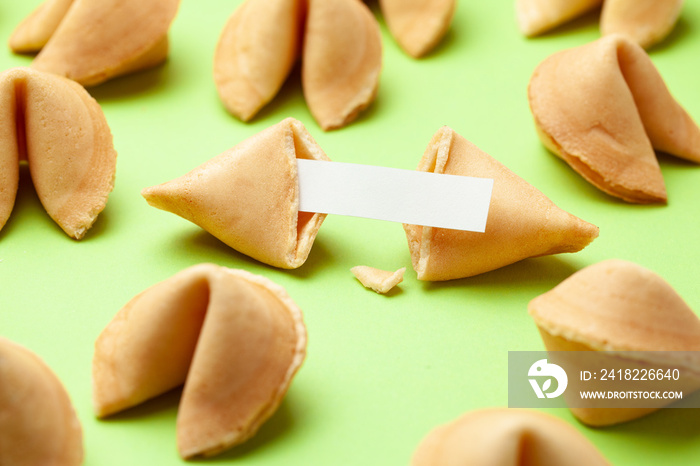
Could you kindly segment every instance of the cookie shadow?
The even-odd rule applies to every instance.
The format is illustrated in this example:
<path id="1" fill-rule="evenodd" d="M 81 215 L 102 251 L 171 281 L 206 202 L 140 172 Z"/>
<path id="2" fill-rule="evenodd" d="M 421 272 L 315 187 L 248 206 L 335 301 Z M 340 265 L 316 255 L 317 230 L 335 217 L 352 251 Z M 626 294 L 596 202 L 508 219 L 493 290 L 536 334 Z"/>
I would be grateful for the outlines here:
<path id="1" fill-rule="evenodd" d="M 194 231 L 188 232 L 174 239 L 173 247 L 180 251 L 187 251 L 187 255 L 196 262 L 211 262 L 234 268 L 241 268 L 256 273 L 262 273 L 272 271 L 285 272 L 302 279 L 313 276 L 320 270 L 332 263 L 332 255 L 324 240 L 317 237 L 305 263 L 297 269 L 282 269 L 268 265 L 237 251 L 203 229 L 195 229 Z"/>
<path id="2" fill-rule="evenodd" d="M 695 168 L 699 167 L 698 163 L 675 156 L 671 154 L 659 151 L 655 151 L 658 161 L 663 170 L 664 166 L 670 167 L 687 168 Z"/>
<path id="3" fill-rule="evenodd" d="M 688 20 L 686 15 L 681 14 L 681 15 L 670 33 L 660 42 L 647 49 L 649 54 L 658 53 L 656 52 L 662 53 L 679 43 L 688 40 L 693 35 L 694 31 L 692 24 Z"/>
<path id="4" fill-rule="evenodd" d="M 559 168 L 558 172 L 558 176 L 561 181 L 560 185 L 569 186 L 571 190 L 575 190 L 581 193 L 581 195 L 598 202 L 635 209 L 654 209 L 663 208 L 666 204 L 662 202 L 643 204 L 628 202 L 618 197 L 608 194 L 589 182 L 575 170 L 565 161 L 548 151 L 548 154 L 552 157 Z M 678 159 L 670 156 L 665 157 L 661 156 L 660 160 L 669 160 L 669 161 L 668 165 L 681 164 L 693 165 L 691 163 L 683 161 L 677 162 L 669 159 Z"/>
<path id="5" fill-rule="evenodd" d="M 443 290 L 454 290 L 458 289 L 471 290 L 477 289 L 482 292 L 491 293 L 495 290 L 505 292 L 512 292 L 516 290 L 530 290 L 541 293 L 552 288 L 581 268 L 572 261 L 555 256 L 545 256 L 536 258 L 525 259 L 510 265 L 474 276 L 460 279 L 437 282 L 425 282 L 423 286 L 425 291 L 432 292 Z"/>
<path id="6" fill-rule="evenodd" d="M 599 25 L 602 9 L 601 7 L 597 7 L 575 18 L 535 36 L 527 39 L 549 38 L 554 39 L 581 33 L 583 29 L 594 29 L 599 30 Z"/>
<path id="7" fill-rule="evenodd" d="M 268 126 L 277 123 L 287 117 L 293 117 L 298 119 L 307 121 L 313 119 L 304 98 L 301 77 L 301 60 L 298 60 L 295 64 L 279 90 L 272 99 L 263 106 L 248 122 L 243 122 L 236 117 L 228 113 L 222 103 L 220 106 L 228 117 L 242 124 L 249 124 L 262 123 Z"/>
<path id="8" fill-rule="evenodd" d="M 173 85 L 173 73 L 168 59 L 165 62 L 154 67 L 110 79 L 107 81 L 95 86 L 87 88 L 88 92 L 100 103 L 130 99 L 142 98 L 143 96 L 158 93 Z"/>
<path id="9" fill-rule="evenodd" d="M 54 230 L 56 234 L 65 235 L 62 229 L 53 221 L 45 210 L 34 187 L 28 165 L 25 163 L 21 163 L 19 171 L 19 178 L 16 196 L 14 202 L 10 215 L 5 224 L 0 231 L 0 241 L 17 228 L 18 224 L 24 221 L 23 217 L 36 213 L 41 218 L 42 228 L 50 228 Z"/>
<path id="10" fill-rule="evenodd" d="M 252 438 L 233 448 L 211 458 L 192 458 L 190 462 L 207 463 L 218 463 L 229 462 L 234 459 L 250 456 L 254 454 L 266 445 L 274 443 L 289 435 L 295 426 L 294 414 L 286 397 L 272 416 L 262 424 L 259 430 Z M 157 416 L 175 417 L 182 394 L 182 387 L 178 387 L 145 402 L 100 420 L 101 422 L 112 423 L 139 422 L 145 418 Z"/>
<path id="11" fill-rule="evenodd" d="M 698 406 L 700 406 L 700 392 L 696 392 L 674 404 L 674 408 L 664 408 L 636 420 L 612 426 L 593 428 L 594 430 L 632 439 L 636 442 L 642 441 L 652 441 L 660 443 L 668 443 L 681 444 L 691 441 L 696 441 L 700 435 L 700 418 L 698 414 Z"/>
<path id="12" fill-rule="evenodd" d="M 173 414 L 176 412 L 182 393 L 182 387 L 178 387 L 158 396 L 148 400 L 142 403 L 99 420 L 102 422 L 126 422 L 137 421 L 147 417 L 151 417 L 155 415 Z"/>
<path id="13" fill-rule="evenodd" d="M 262 425 L 258 431 L 253 437 L 241 444 L 210 458 L 194 458 L 189 462 L 198 463 L 229 463 L 235 460 L 253 456 L 270 445 L 279 442 L 290 435 L 294 428 L 295 424 L 294 415 L 289 403 L 285 398 L 282 402 L 274 414 L 266 421 Z"/>

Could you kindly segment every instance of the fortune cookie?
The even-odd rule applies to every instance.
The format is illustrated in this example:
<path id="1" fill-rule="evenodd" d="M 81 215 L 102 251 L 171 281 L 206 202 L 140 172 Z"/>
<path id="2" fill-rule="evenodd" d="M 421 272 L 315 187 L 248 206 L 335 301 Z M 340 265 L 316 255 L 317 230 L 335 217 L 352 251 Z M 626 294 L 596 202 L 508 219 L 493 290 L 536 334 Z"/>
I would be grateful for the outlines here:
<path id="1" fill-rule="evenodd" d="M 654 150 L 659 150 L 696 163 L 700 162 L 700 129 L 670 94 L 662 78 L 642 48 L 620 35 L 612 35 L 586 45 L 560 52 L 548 58 L 536 68 L 529 85 L 528 96 L 537 131 L 544 145 L 564 160 L 588 181 L 606 193 L 634 203 L 666 202 L 667 196 L 664 182 Z"/>
<path id="2" fill-rule="evenodd" d="M 25 68 L 14 68 L 0 74 L 0 148 L 0 229 L 4 226 L 13 208 L 19 182 L 20 164 L 26 161 L 39 199 L 51 218 L 72 238 L 81 239 L 106 205 L 108 195 L 113 188 L 116 165 L 116 153 L 113 146 L 111 133 L 101 109 L 97 102 L 78 84 L 62 77 Z"/>
<path id="3" fill-rule="evenodd" d="M 263 277 L 210 264 L 201 264 L 189 268 L 139 294 L 118 312 L 96 341 L 93 363 L 93 403 L 96 414 L 103 417 L 139 404 L 185 383 L 177 417 L 177 444 L 180 455 L 186 459 L 201 456 L 212 456 L 252 437 L 261 425 L 276 411 L 305 356 L 306 334 L 301 311 L 281 287 Z"/>
<path id="4" fill-rule="evenodd" d="M 414 58 L 418 58 L 428 53 L 437 45 L 447 32 L 456 7 L 456 0 L 380 0 L 380 7 L 391 33 L 405 51 Z"/>
<path id="5" fill-rule="evenodd" d="M 86 86 L 96 85 L 111 78 L 158 65 L 166 59 L 168 52 L 167 32 L 179 6 L 179 0 L 151 0 L 146 2 L 138 0 L 47 0 L 16 28 L 9 41 L 10 48 L 17 53 L 39 53 L 33 63 L 33 68 L 67 77 Z"/>
<path id="6" fill-rule="evenodd" d="M 525 466 L 529 465 L 546 466 L 604 466 L 609 464 L 596 447 L 566 422 L 547 414 L 535 411 L 501 408 L 470 412 L 450 423 L 436 428 L 423 439 L 415 452 L 411 462 L 411 466 L 450 466 L 467 465 L 500 466 Z"/>
<path id="7" fill-rule="evenodd" d="M 407 268 L 403 267 L 393 272 L 379 269 L 367 266 L 355 266 L 350 270 L 353 274 L 364 287 L 371 289 L 377 293 L 384 294 L 388 292 L 403 281 L 403 276 Z"/>
<path id="8" fill-rule="evenodd" d="M 230 17 L 219 39 L 214 60 L 214 78 L 219 95 L 228 111 L 243 121 L 249 120 L 276 95 L 298 58 L 302 59 L 302 84 L 305 97 L 311 113 L 322 128 L 328 130 L 345 126 L 373 101 L 377 89 L 381 67 L 381 39 L 378 24 L 367 7 L 360 0 L 246 0 Z"/>
<path id="9" fill-rule="evenodd" d="M 300 122 L 288 118 L 244 141 L 179 178 L 160 185 L 144 189 L 141 193 L 150 205 L 176 214 L 198 225 L 234 249 L 267 264 L 288 269 L 300 267 L 306 260 L 325 214 L 299 212 L 299 194 L 296 159 L 329 160 Z"/>
<path id="10" fill-rule="evenodd" d="M 37 355 L 23 347 L 0 337 L 0 465 L 23 466 L 49 465 L 54 466 L 77 466 L 82 464 L 83 456 L 82 429 L 65 388 L 54 373 Z"/>
<path id="11" fill-rule="evenodd" d="M 516 0 L 516 14 L 519 26 L 523 34 L 530 37 L 538 35 L 575 18 L 603 4 L 600 22 L 600 28 L 603 35 L 623 34 L 644 48 L 648 48 L 661 41 L 671 32 L 681 13 L 683 0 L 520 0 Z"/>
<path id="12" fill-rule="evenodd" d="M 418 166 L 418 170 L 437 173 L 495 179 L 485 233 L 412 225 L 404 225 L 414 268 L 420 280 L 437 281 L 468 277 L 499 268 L 526 258 L 581 250 L 598 236 L 598 228 L 560 209 L 542 193 L 448 127 L 443 127 L 432 138 Z"/>
<path id="13" fill-rule="evenodd" d="M 618 354 L 609 358 L 615 362 L 604 367 L 621 367 L 626 358 L 635 358 L 639 362 L 646 362 L 641 358 L 648 357 L 652 368 L 681 366 L 692 375 L 687 378 L 688 387 L 674 381 L 671 389 L 697 390 L 700 371 L 700 359 L 689 352 L 700 352 L 700 320 L 669 284 L 656 274 L 636 264 L 620 260 L 606 260 L 578 271 L 548 292 L 533 299 L 528 306 L 529 312 L 539 329 L 547 350 L 557 352 L 576 351 L 636 352 L 627 356 Z M 601 408 L 571 407 L 572 413 L 584 423 L 597 426 L 614 424 L 641 417 L 673 401 L 661 400 L 658 407 L 644 408 Z M 565 401 L 568 392 L 579 392 L 574 388 L 564 393 Z M 557 357 L 564 358 L 566 353 L 558 353 Z M 570 382 L 576 382 L 574 377 L 570 377 Z"/>

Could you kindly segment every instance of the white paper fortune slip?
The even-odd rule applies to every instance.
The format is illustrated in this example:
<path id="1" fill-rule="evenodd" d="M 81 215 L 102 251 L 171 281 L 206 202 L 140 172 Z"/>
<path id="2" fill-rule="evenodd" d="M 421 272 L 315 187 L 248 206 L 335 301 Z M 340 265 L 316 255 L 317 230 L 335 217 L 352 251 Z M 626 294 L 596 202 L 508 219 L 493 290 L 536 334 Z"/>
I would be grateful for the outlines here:
<path id="1" fill-rule="evenodd" d="M 360 217 L 419 225 L 479 232 L 484 232 L 493 188 L 493 179 L 478 178 L 356 164 L 297 159 L 299 189 L 300 211 Z"/>

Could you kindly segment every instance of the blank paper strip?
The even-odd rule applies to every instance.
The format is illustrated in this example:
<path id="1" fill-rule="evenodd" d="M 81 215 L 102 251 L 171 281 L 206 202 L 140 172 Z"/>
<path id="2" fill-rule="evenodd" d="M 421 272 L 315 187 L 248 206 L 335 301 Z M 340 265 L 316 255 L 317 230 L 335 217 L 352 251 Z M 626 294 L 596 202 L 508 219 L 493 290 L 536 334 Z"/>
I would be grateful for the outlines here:
<path id="1" fill-rule="evenodd" d="M 480 232 L 485 231 L 493 184 L 493 179 L 478 178 L 355 164 L 297 159 L 299 185 L 300 211 L 360 217 L 419 225 Z"/>

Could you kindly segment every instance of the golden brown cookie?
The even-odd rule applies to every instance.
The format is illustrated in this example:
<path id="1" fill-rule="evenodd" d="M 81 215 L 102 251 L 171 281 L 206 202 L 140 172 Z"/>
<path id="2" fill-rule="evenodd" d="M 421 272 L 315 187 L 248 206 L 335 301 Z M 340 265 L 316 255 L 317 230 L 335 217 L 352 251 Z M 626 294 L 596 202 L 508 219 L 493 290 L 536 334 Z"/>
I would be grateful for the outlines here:
<path id="1" fill-rule="evenodd" d="M 0 144 L 0 228 L 4 226 L 12 210 L 18 186 L 20 162 L 27 162 L 38 197 L 49 215 L 68 235 L 76 239 L 82 238 L 104 208 L 113 186 L 116 167 L 116 153 L 113 146 L 111 133 L 99 104 L 78 84 L 68 79 L 26 68 L 13 68 L 0 74 Z"/>
<path id="2" fill-rule="evenodd" d="M 456 6 L 456 0 L 380 0 L 380 7 L 391 33 L 403 49 L 414 58 L 418 58 L 430 52 L 441 40 L 448 31 Z"/>
<path id="3" fill-rule="evenodd" d="M 546 293 L 532 300 L 528 306 L 529 312 L 539 329 L 548 351 L 589 351 L 680 352 L 648 354 L 649 360 L 638 362 L 653 362 L 653 367 L 680 366 L 696 375 L 687 379 L 687 387 L 674 382 L 673 390 L 694 390 L 700 386 L 700 361 L 695 357 L 685 357 L 700 350 L 700 320 L 669 284 L 656 274 L 636 264 L 620 260 L 607 260 L 580 270 Z M 571 408 L 572 413 L 585 423 L 592 425 L 607 425 L 628 421 L 652 412 L 670 402 L 661 399 L 658 407 L 642 408 Z M 617 360 L 609 367 L 622 367 L 625 356 L 616 356 Z"/>
<path id="4" fill-rule="evenodd" d="M 59 25 L 74 2 L 74 0 L 46 0 L 16 27 L 9 40 L 9 45 L 11 50 L 16 53 L 35 53 L 40 51 L 44 47 Z"/>
<path id="5" fill-rule="evenodd" d="M 19 345 L 0 337 L 0 464 L 10 466 L 32 466 L 41 465 L 64 466 L 77 466 L 82 464 L 83 454 L 82 429 L 67 393 L 60 381 L 47 365 L 34 353 Z"/>
<path id="6" fill-rule="evenodd" d="M 277 410 L 305 356 L 306 334 L 301 311 L 282 288 L 263 277 L 210 264 L 202 264 L 188 268 L 139 294 L 118 312 L 96 341 L 93 363 L 93 405 L 98 416 L 103 417 L 137 405 L 184 383 L 177 419 L 177 441 L 179 454 L 186 459 L 201 456 L 212 456 L 252 437 L 261 425 Z"/>
<path id="7" fill-rule="evenodd" d="M 608 194 L 636 203 L 666 202 L 666 189 L 654 150 L 659 150 L 693 162 L 700 162 L 700 129 L 671 95 L 654 65 L 642 48 L 621 35 L 612 35 L 582 46 L 554 54 L 538 66 L 531 79 L 528 92 L 531 109 L 539 136 L 545 146 L 565 161 L 588 181 Z"/>
<path id="8" fill-rule="evenodd" d="M 21 53 L 39 52 L 32 65 L 35 69 L 65 76 L 86 86 L 95 85 L 114 77 L 158 65 L 166 59 L 168 52 L 167 32 L 179 6 L 179 0 L 153 0 L 145 2 L 137 0 L 47 0 L 18 26 L 10 39 L 10 46 L 13 51 Z"/>
<path id="9" fill-rule="evenodd" d="M 228 21 L 219 39 L 216 49 L 214 61 L 214 78 L 219 95 L 227 110 L 241 120 L 248 121 L 265 105 L 274 98 L 289 74 L 300 53 L 305 8 L 303 0 L 250 0 L 242 3 Z"/>
<path id="10" fill-rule="evenodd" d="M 451 175 L 468 176 L 495 179 L 485 233 L 412 225 L 404 225 L 414 268 L 420 280 L 447 280 L 472 276 L 502 267 L 526 258 L 581 250 L 598 236 L 598 228 L 560 209 L 542 193 L 448 127 L 443 127 L 432 138 L 418 166 L 418 170 Z"/>
<path id="11" fill-rule="evenodd" d="M 300 122 L 288 118 L 246 140 L 181 177 L 163 184 L 144 189 L 142 194 L 149 204 L 160 209 L 172 212 L 200 226 L 234 249 L 267 264 L 283 268 L 297 268 L 306 261 L 319 228 L 325 218 L 325 214 L 299 212 L 298 185 L 296 159 L 329 160 Z"/>
<path id="12" fill-rule="evenodd" d="M 305 97 L 311 113 L 324 130 L 335 129 L 346 125 L 375 99 L 381 68 L 381 39 L 378 25 L 368 8 L 359 0 L 247 0 L 232 14 L 219 39 L 214 60 L 214 79 L 221 99 L 230 113 L 245 121 L 251 118 L 276 95 L 297 59 L 302 58 L 302 83 Z"/>

